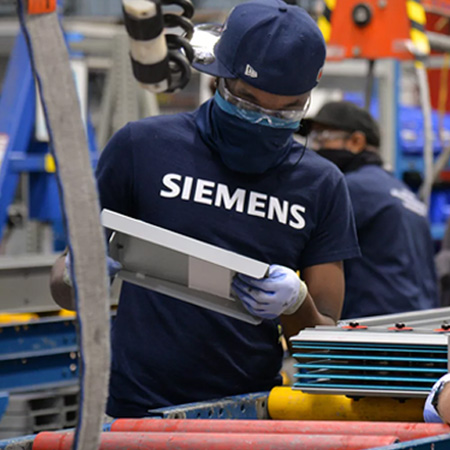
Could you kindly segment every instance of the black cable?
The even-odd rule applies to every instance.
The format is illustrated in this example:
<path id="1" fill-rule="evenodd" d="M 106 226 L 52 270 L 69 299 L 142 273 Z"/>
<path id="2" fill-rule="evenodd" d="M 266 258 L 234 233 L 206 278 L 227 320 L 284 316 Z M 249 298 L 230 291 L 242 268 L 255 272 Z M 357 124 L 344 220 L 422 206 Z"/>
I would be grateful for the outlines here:
<path id="1" fill-rule="evenodd" d="M 293 166 L 293 167 L 297 167 L 300 163 L 304 156 L 306 152 L 308 141 L 308 136 L 306 136 L 305 143 L 303 146 L 303 148 L 299 157 Z"/>

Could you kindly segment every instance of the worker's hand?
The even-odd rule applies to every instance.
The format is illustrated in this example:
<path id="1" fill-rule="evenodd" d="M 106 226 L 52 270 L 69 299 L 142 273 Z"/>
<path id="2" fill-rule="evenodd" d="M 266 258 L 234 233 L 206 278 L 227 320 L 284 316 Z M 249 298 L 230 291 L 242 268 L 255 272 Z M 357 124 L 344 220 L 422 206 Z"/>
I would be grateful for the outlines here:
<path id="1" fill-rule="evenodd" d="M 237 274 L 234 278 L 232 284 L 232 289 L 250 313 L 256 316 L 267 319 L 273 319 L 282 314 L 289 315 L 295 313 L 302 304 L 306 297 L 308 292 L 306 284 L 302 281 L 294 271 L 286 267 L 277 265 L 270 265 L 268 276 L 262 279 L 257 279 L 241 274 Z"/>
<path id="2" fill-rule="evenodd" d="M 107 256 L 106 258 L 107 266 L 107 270 L 108 276 L 112 278 L 122 269 L 121 263 L 111 258 L 111 257 Z M 65 268 L 63 278 L 64 282 L 68 285 L 72 287 L 73 285 L 71 277 L 71 262 L 70 253 L 67 253 L 65 257 Z"/>

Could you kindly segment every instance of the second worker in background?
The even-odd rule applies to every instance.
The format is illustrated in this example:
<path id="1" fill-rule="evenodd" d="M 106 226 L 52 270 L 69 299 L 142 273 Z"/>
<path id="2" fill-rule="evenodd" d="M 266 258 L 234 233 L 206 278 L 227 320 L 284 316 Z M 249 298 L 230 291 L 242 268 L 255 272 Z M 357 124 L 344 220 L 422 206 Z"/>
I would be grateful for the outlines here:
<path id="1" fill-rule="evenodd" d="M 362 256 L 345 262 L 345 273 L 346 291 L 342 319 L 384 314 L 408 312 L 439 307 L 434 260 L 434 249 L 429 226 L 426 207 L 405 184 L 383 169 L 379 153 L 380 135 L 378 124 L 369 113 L 350 102 L 337 101 L 325 104 L 314 118 L 304 120 L 302 134 L 307 134 L 311 145 L 320 155 L 334 163 L 345 174 L 352 202 Z"/>

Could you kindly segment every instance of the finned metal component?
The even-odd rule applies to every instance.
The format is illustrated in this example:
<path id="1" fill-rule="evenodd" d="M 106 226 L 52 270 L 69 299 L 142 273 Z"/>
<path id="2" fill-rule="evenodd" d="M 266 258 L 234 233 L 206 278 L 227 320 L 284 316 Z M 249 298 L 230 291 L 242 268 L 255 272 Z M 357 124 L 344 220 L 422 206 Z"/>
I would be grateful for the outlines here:
<path id="1" fill-rule="evenodd" d="M 354 396 L 425 397 L 433 385 L 447 370 L 448 351 L 447 345 L 450 314 L 450 308 L 440 308 L 434 310 L 357 319 L 340 323 L 338 327 L 319 327 L 304 330 L 291 339 L 294 356 L 298 362 L 294 365 L 298 370 L 294 387 L 308 393 L 341 394 Z"/>

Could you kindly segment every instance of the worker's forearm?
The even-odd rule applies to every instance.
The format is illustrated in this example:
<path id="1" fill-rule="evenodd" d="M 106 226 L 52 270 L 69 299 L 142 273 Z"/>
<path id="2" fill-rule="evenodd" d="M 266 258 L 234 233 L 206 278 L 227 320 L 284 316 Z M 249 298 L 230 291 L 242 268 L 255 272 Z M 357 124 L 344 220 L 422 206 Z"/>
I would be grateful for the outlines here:
<path id="1" fill-rule="evenodd" d="M 304 328 L 311 327 L 318 325 L 329 325 L 333 326 L 337 324 L 333 319 L 320 313 L 317 308 L 310 294 L 308 292 L 306 299 L 298 310 L 293 315 L 281 315 L 280 317 L 283 328 L 284 336 L 288 339 L 296 334 Z"/>
<path id="2" fill-rule="evenodd" d="M 442 390 L 442 391 L 439 396 L 437 407 L 440 416 L 445 423 L 450 424 L 450 383 L 447 383 Z"/>
<path id="3" fill-rule="evenodd" d="M 75 310 L 75 302 L 74 298 L 73 289 L 67 284 L 63 281 L 65 266 L 65 255 L 62 255 L 55 263 L 52 269 L 50 281 L 50 288 L 52 296 L 55 302 L 62 308 L 70 310 Z"/>

